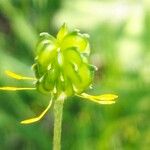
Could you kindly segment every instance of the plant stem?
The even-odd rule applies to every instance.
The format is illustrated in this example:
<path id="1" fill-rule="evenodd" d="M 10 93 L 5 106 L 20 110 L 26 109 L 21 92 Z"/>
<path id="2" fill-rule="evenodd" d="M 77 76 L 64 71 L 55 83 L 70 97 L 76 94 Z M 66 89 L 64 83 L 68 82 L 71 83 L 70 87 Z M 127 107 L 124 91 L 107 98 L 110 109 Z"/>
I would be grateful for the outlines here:
<path id="1" fill-rule="evenodd" d="M 63 106 L 65 98 L 65 95 L 62 93 L 56 100 L 54 106 L 54 129 L 53 144 L 53 150 L 60 150 L 61 148 L 61 132 L 62 120 L 63 110 Z"/>

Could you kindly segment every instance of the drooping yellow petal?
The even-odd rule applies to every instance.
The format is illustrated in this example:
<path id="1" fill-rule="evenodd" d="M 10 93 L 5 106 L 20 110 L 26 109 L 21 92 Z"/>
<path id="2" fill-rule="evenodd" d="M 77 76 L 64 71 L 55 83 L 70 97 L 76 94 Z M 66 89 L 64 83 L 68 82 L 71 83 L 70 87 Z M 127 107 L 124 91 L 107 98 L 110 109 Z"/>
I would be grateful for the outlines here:
<path id="1" fill-rule="evenodd" d="M 91 101 L 101 104 L 106 105 L 113 104 L 117 101 L 100 101 L 92 99 L 91 100 Z"/>
<path id="2" fill-rule="evenodd" d="M 118 96 L 114 94 L 101 94 L 103 95 L 92 96 L 91 94 L 91 97 L 97 99 L 97 100 L 106 101 L 110 101 L 115 99 L 119 97 Z"/>
<path id="3" fill-rule="evenodd" d="M 7 87 L 0 87 L 0 90 L 11 91 L 25 90 L 35 90 L 37 88 L 27 87 L 9 87 L 5 86 Z"/>
<path id="4" fill-rule="evenodd" d="M 11 71 L 7 70 L 5 72 L 6 75 L 12 78 L 19 80 L 36 80 L 36 78 L 28 77 L 24 77 L 26 76 L 19 75 Z"/>
<path id="5" fill-rule="evenodd" d="M 117 101 L 114 99 L 118 98 L 118 96 L 114 94 L 105 94 L 96 96 L 87 94 L 85 93 L 80 94 L 82 95 L 78 95 L 78 96 L 92 101 L 100 104 L 113 104 Z"/>
<path id="6" fill-rule="evenodd" d="M 37 117 L 32 118 L 30 119 L 24 120 L 19 123 L 23 124 L 29 124 L 39 121 L 42 117 L 43 119 L 43 117 L 50 108 L 52 103 L 52 99 L 51 99 L 48 105 L 44 111 Z"/>

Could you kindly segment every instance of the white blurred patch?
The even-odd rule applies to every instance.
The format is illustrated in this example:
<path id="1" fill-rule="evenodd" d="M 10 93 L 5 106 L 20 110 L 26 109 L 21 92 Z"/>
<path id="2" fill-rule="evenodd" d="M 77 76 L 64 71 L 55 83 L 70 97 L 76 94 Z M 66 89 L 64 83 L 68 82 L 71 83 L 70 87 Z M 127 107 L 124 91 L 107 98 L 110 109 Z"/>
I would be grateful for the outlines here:
<path id="1" fill-rule="evenodd" d="M 137 42 L 134 40 L 129 40 L 128 38 L 126 39 L 122 39 L 118 44 L 118 56 L 122 69 L 129 71 L 138 71 L 136 70 L 140 69 L 141 63 L 142 62 L 141 57 L 142 51 L 141 44 Z"/>
<path id="2" fill-rule="evenodd" d="M 142 12 L 143 10 L 143 6 L 141 1 L 134 3 L 130 1 L 123 1 L 125 0 L 117 1 L 111 1 L 107 2 L 103 1 L 85 0 L 78 0 L 74 1 L 64 0 L 62 9 L 57 13 L 54 19 L 54 22 L 55 26 L 59 27 L 60 26 L 65 22 L 72 28 L 77 27 L 81 29 L 88 30 L 103 22 L 109 22 L 118 25 L 118 23 L 122 22 L 125 20 L 134 13 L 135 15 L 136 13 L 138 14 Z"/>

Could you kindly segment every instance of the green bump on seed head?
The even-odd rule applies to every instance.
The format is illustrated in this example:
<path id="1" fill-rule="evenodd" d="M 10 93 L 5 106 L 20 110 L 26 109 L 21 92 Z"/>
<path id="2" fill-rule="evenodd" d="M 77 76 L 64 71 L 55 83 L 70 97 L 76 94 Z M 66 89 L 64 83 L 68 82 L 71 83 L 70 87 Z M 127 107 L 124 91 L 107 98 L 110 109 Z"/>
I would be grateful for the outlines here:
<path id="1" fill-rule="evenodd" d="M 36 87 L 39 91 L 45 94 L 53 94 L 58 95 L 63 92 L 68 96 L 71 96 L 75 94 L 79 94 L 81 93 L 88 88 L 92 84 L 93 76 L 95 69 L 95 67 L 89 64 L 88 61 L 88 57 L 90 53 L 90 48 L 87 34 L 81 34 L 78 29 L 71 32 L 69 32 L 67 27 L 66 24 L 63 24 L 58 33 L 56 37 L 56 38 L 45 32 L 40 34 L 38 44 L 37 42 L 36 50 L 36 54 L 35 63 L 33 66 L 36 78 L 37 78 Z"/>

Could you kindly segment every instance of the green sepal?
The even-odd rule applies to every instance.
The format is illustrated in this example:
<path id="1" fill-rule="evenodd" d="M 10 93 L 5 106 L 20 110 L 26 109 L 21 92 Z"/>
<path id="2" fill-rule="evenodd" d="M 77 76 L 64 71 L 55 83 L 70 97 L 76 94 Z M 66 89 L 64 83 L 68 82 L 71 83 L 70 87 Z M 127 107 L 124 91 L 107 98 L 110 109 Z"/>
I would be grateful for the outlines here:
<path id="1" fill-rule="evenodd" d="M 72 48 L 65 49 L 63 52 L 65 60 L 70 63 L 75 65 L 80 66 L 82 62 L 82 58 L 80 53 L 79 52 L 75 47 L 70 47 Z"/>
<path id="2" fill-rule="evenodd" d="M 43 52 L 39 54 L 37 58 L 37 62 L 43 66 L 48 66 L 48 64 L 52 63 L 52 62 L 56 56 L 57 54 L 56 47 L 50 44 L 46 44 L 43 48 Z"/>
<path id="3" fill-rule="evenodd" d="M 36 51 L 37 55 L 38 55 L 43 52 L 43 50 L 46 44 L 47 46 L 47 44 L 55 46 L 56 42 L 56 39 L 52 36 L 49 34 L 45 32 L 44 32 L 40 34 L 36 47 Z"/>
<path id="4" fill-rule="evenodd" d="M 50 94 L 50 92 L 44 88 L 40 81 L 38 80 L 36 83 L 36 88 L 39 92 L 43 94 L 48 95 Z"/>
<path id="5" fill-rule="evenodd" d="M 84 64 L 84 62 L 80 67 L 77 73 L 78 73 L 78 75 L 80 79 L 80 83 L 79 84 L 75 82 L 74 81 L 74 85 L 75 89 L 79 89 L 77 91 L 78 94 L 84 91 L 92 82 L 92 75 L 90 70 L 88 64 Z"/>
<path id="6" fill-rule="evenodd" d="M 54 68 L 46 72 L 46 74 L 44 76 L 43 80 L 43 84 L 44 88 L 50 91 L 51 90 L 53 90 L 57 80 L 58 79 L 59 71 L 57 68 Z"/>
<path id="7" fill-rule="evenodd" d="M 90 54 L 90 50 L 88 40 L 86 36 L 83 35 L 85 34 L 81 34 L 79 33 L 74 31 L 74 32 L 69 33 L 63 40 L 61 44 L 61 49 L 64 50 L 68 48 L 73 47 L 77 48 L 80 53 L 85 53 L 89 55 Z"/>
<path id="8" fill-rule="evenodd" d="M 60 43 L 62 41 L 64 37 L 68 34 L 68 28 L 66 24 L 64 23 L 61 27 L 57 35 L 57 39 Z"/>
<path id="9" fill-rule="evenodd" d="M 64 85 L 65 83 L 64 87 L 65 85 L 65 91 L 63 91 L 67 94 L 65 95 L 72 96 L 74 92 L 73 89 L 71 81 L 68 79 L 66 79 Z"/>
<path id="10" fill-rule="evenodd" d="M 40 75 L 38 69 L 38 64 L 36 63 L 32 65 L 32 68 L 34 72 L 35 76 L 35 77 L 39 79 L 40 77 Z"/>

